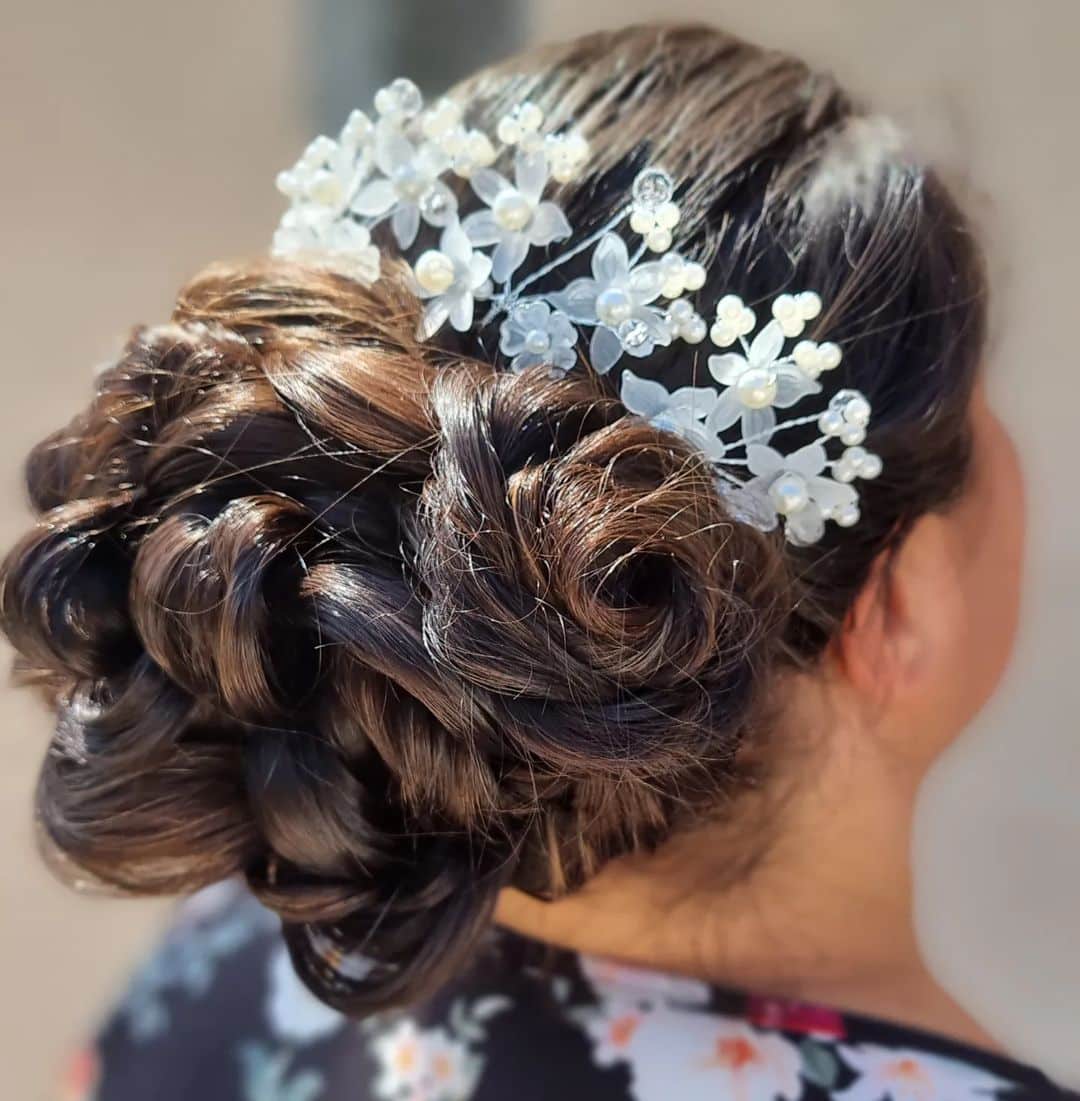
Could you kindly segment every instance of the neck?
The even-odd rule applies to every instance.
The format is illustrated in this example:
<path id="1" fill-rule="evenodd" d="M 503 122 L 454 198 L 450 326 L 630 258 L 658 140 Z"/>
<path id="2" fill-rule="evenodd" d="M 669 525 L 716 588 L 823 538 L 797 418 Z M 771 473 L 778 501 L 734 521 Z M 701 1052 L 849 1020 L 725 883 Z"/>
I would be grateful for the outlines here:
<path id="1" fill-rule="evenodd" d="M 729 887 L 732 826 L 711 825 L 673 839 L 659 853 L 616 861 L 575 894 L 548 904 L 509 890 L 500 901 L 497 920 L 521 932 L 575 950 L 696 977 L 753 992 L 816 1002 L 929 1030 L 986 1048 L 995 1048 L 994 1041 L 933 979 L 921 957 L 912 918 L 912 884 L 909 844 L 917 784 L 898 778 L 899 766 L 862 747 L 874 739 L 868 736 L 840 739 L 844 751 L 818 763 L 813 785 L 802 783 L 780 810 L 781 829 L 751 872 Z"/>

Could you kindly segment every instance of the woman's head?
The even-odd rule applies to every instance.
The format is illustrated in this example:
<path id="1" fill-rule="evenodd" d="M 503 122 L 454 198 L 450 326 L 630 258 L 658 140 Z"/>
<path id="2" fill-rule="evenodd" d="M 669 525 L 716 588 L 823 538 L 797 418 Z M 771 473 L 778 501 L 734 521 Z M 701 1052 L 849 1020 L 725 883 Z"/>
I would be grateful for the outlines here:
<path id="1" fill-rule="evenodd" d="M 829 388 L 857 387 L 875 407 L 871 445 L 885 472 L 863 490 L 861 522 L 802 549 L 736 519 L 716 491 L 708 461 L 679 439 L 629 415 L 618 399 L 618 368 L 604 380 L 580 366 L 560 380 L 541 367 L 519 374 L 496 369 L 491 332 L 416 341 L 421 304 L 394 269 L 372 287 L 304 262 L 278 260 L 210 268 L 182 291 L 171 323 L 136 331 L 117 363 L 102 374 L 92 405 L 31 455 L 27 479 L 40 522 L 7 560 L 2 620 L 27 669 L 51 691 L 59 721 L 38 789 L 41 821 L 54 846 L 101 880 L 139 891 L 183 891 L 238 872 L 282 917 L 298 967 L 322 997 L 358 1013 L 413 998 L 446 978 L 473 946 L 507 885 L 549 898 L 574 890 L 610 859 L 651 848 L 719 813 L 738 821 L 741 792 L 766 786 L 789 747 L 776 734 L 787 672 L 847 664 L 855 692 L 877 690 L 857 655 L 895 652 L 898 632 L 871 613 L 912 586 L 913 628 L 938 641 L 935 659 L 965 673 L 964 629 L 995 634 L 977 678 L 979 699 L 990 689 L 1012 624 L 992 581 L 1000 563 L 983 532 L 1013 512 L 1009 477 L 994 473 L 993 423 L 973 397 L 983 338 L 983 285 L 977 249 L 949 196 L 882 123 L 861 114 L 834 84 L 791 59 L 699 27 L 631 30 L 537 51 L 479 75 L 456 90 L 471 124 L 489 129 L 514 102 L 537 101 L 555 127 L 574 120 L 594 149 L 587 173 L 557 196 L 581 234 L 608 220 L 645 161 L 660 162 L 684 185 L 677 247 L 709 268 L 706 301 L 733 287 L 749 302 L 812 286 L 829 305 L 815 325 L 846 350 Z M 672 388 L 705 379 L 699 350 L 677 343 L 649 362 L 650 374 Z M 926 597 L 944 559 L 956 567 L 947 615 Z M 937 745 L 979 702 L 974 695 L 926 740 Z M 746 865 L 762 840 L 749 826 L 731 867 Z M 363 977 L 339 960 L 354 949 L 372 964 Z"/>

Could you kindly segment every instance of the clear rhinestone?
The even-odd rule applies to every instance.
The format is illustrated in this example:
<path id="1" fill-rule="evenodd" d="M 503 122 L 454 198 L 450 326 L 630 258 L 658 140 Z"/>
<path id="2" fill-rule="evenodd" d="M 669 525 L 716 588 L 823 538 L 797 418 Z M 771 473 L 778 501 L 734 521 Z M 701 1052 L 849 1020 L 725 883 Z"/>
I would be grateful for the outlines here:
<path id="1" fill-rule="evenodd" d="M 647 341 L 649 337 L 649 327 L 642 319 L 630 319 L 620 324 L 617 330 L 617 334 L 624 348 L 635 349 L 642 347 Z"/>
<path id="2" fill-rule="evenodd" d="M 674 182 L 666 172 L 658 168 L 647 168 L 638 174 L 632 186 L 632 196 L 636 205 L 653 211 L 671 200 L 674 192 Z"/>
<path id="3" fill-rule="evenodd" d="M 419 113 L 423 105 L 423 99 L 422 94 L 416 84 L 406 78 L 398 78 L 389 85 L 390 90 L 396 101 L 399 110 L 405 115 L 410 117 Z"/>

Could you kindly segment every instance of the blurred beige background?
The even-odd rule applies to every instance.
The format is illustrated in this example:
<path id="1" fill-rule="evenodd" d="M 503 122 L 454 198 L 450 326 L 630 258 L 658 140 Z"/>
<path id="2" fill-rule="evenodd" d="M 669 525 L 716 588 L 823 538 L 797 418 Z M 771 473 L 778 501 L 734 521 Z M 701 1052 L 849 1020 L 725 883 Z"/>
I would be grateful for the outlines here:
<path id="1" fill-rule="evenodd" d="M 998 308 L 991 378 L 999 408 L 1021 443 L 1031 489 L 1029 591 L 1021 649 L 1001 698 L 936 772 L 927 788 L 917 842 L 922 940 L 939 976 L 1008 1047 L 1080 1084 L 1080 675 L 1077 482 L 1076 423 L 1080 416 L 1080 372 L 1075 364 L 1077 217 L 1080 4 L 1073 0 L 818 0 L 806 4 L 777 0 L 591 0 L 537 0 L 531 11 L 535 34 L 546 37 L 660 15 L 706 18 L 763 41 L 800 52 L 892 112 L 973 189 L 972 200 L 990 241 Z M 5 167 L 0 264 L 4 394 L 0 407 L 0 538 L 8 544 L 25 522 L 14 466 L 33 442 L 70 413 L 89 392 L 91 367 L 109 356 L 129 324 L 164 318 L 177 285 L 210 258 L 263 250 L 280 209 L 272 179 L 310 136 L 304 119 L 310 91 L 300 55 L 306 7 L 298 0 L 188 0 L 182 5 L 115 0 L 26 4 L 0 0 L 0 141 Z M 0 871 L 0 1017 L 6 1096 L 28 1101 L 54 1097 L 55 1067 L 153 934 L 162 914 L 160 905 L 76 898 L 51 882 L 35 858 L 29 822 L 33 776 L 49 725 L 31 701 L 4 688 L 0 828 L 5 843 Z M 389 14 L 394 0 L 367 8 Z"/>

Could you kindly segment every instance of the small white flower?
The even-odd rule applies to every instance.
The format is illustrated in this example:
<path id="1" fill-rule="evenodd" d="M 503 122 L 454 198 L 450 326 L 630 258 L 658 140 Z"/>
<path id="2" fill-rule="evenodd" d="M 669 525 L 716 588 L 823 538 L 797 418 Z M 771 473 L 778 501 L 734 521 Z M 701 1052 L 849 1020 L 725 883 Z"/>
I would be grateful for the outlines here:
<path id="1" fill-rule="evenodd" d="M 312 260 L 328 263 L 364 283 L 374 283 L 380 276 L 380 252 L 372 242 L 369 230 L 349 217 L 336 218 L 305 205 L 291 208 L 283 217 L 273 238 L 272 253 L 279 256 L 309 254 Z"/>
<path id="2" fill-rule="evenodd" d="M 279 173 L 276 181 L 278 189 L 296 204 L 309 204 L 328 215 L 337 216 L 344 212 L 355 189 L 368 175 L 373 164 L 372 125 L 369 118 L 361 110 L 353 110 L 336 140 L 323 136 L 314 139 L 291 169 Z"/>
<path id="3" fill-rule="evenodd" d="M 660 263 L 652 262 L 632 266 L 625 242 L 617 234 L 607 233 L 598 242 L 592 257 L 592 276 L 575 280 L 564 291 L 545 296 L 576 324 L 596 325 L 590 345 L 590 366 L 597 374 L 607 374 L 624 352 L 637 358 L 648 357 L 657 345 L 666 346 L 671 343 L 672 335 L 669 323 L 661 311 L 649 304 L 660 296 L 664 278 Z"/>
<path id="4" fill-rule="evenodd" d="M 392 1028 L 378 1036 L 373 1043 L 373 1053 L 379 1066 L 379 1074 L 375 1083 L 375 1094 L 381 1098 L 410 1097 L 423 1086 L 427 1070 L 427 1063 L 423 1035 L 413 1020 L 405 1018 Z"/>
<path id="5" fill-rule="evenodd" d="M 374 161 L 382 175 L 364 185 L 350 203 L 351 212 L 367 218 L 381 218 L 390 214 L 393 233 L 401 250 L 408 249 L 416 239 L 421 220 L 437 227 L 444 227 L 457 217 L 457 201 L 450 188 L 439 178 L 449 167 L 450 159 L 438 145 L 430 141 L 416 145 L 393 123 L 384 118 L 375 128 Z"/>
<path id="6" fill-rule="evenodd" d="M 802 448 L 786 457 L 771 447 L 750 443 L 745 450 L 749 469 L 754 476 L 736 496 L 752 507 L 755 514 L 768 521 L 766 529 L 774 527 L 778 516 L 784 516 L 787 540 L 797 545 L 807 545 L 817 542 L 824 533 L 826 519 L 832 519 L 842 526 L 850 526 L 858 520 L 858 496 L 853 488 L 824 475 L 828 462 L 824 446 L 819 442 Z"/>
<path id="7" fill-rule="evenodd" d="M 1010 1083 L 981 1069 L 941 1056 L 923 1052 L 910 1052 L 868 1044 L 838 1046 L 837 1051 L 859 1076 L 853 1084 L 835 1094 L 837 1101 L 879 1101 L 886 1097 L 893 1101 L 984 1101 L 1011 1089 Z"/>
<path id="8" fill-rule="evenodd" d="M 515 159 L 515 180 L 513 185 L 501 174 L 489 168 L 478 170 L 472 176 L 473 189 L 489 208 L 469 215 L 462 224 L 472 243 L 480 247 L 494 245 L 492 276 L 496 283 L 506 283 L 524 261 L 531 247 L 543 247 L 571 236 L 572 229 L 561 209 L 554 202 L 541 200 L 550 173 L 545 153 L 518 153 Z"/>
<path id="9" fill-rule="evenodd" d="M 516 305 L 500 328 L 500 349 L 505 355 L 513 357 L 510 365 L 512 370 L 519 372 L 540 364 L 547 364 L 559 375 L 573 368 L 578 358 L 575 350 L 577 332 L 569 318 L 559 311 L 553 311 L 548 304 L 540 300 L 529 300 Z"/>
<path id="10" fill-rule="evenodd" d="M 386 86 L 377 91 L 374 100 L 375 109 L 380 116 L 400 122 L 414 117 L 420 113 L 423 107 L 423 99 L 421 91 L 415 83 L 407 78 L 399 77 Z"/>
<path id="11" fill-rule="evenodd" d="M 723 458 L 724 444 L 714 435 L 709 433 L 702 422 L 707 420 L 716 404 L 717 394 L 712 387 L 684 387 L 671 392 L 659 382 L 638 377 L 628 367 L 622 371 L 620 401 L 630 412 L 646 418 L 654 427 L 671 432 L 690 442 L 714 462 Z"/>
<path id="12" fill-rule="evenodd" d="M 820 392 L 820 385 L 805 375 L 792 360 L 781 358 L 785 336 L 778 322 L 772 321 L 764 327 L 746 350 L 746 355 L 732 353 L 710 356 L 708 362 L 710 372 L 717 381 L 726 387 L 717 404 L 711 426 L 716 432 L 722 432 L 741 418 L 743 439 L 766 439 L 776 425 L 776 415 L 773 407 L 785 408 L 794 404 L 806 395 Z"/>
<path id="13" fill-rule="evenodd" d="M 448 319 L 455 330 L 465 332 L 472 324 L 476 297 L 486 297 L 490 290 L 489 278 L 491 270 L 491 258 L 474 250 L 460 223 L 454 221 L 442 231 L 439 250 L 428 250 L 417 261 L 413 272 L 418 296 L 429 300 L 421 321 L 419 339 L 426 340 L 435 335 Z"/>

